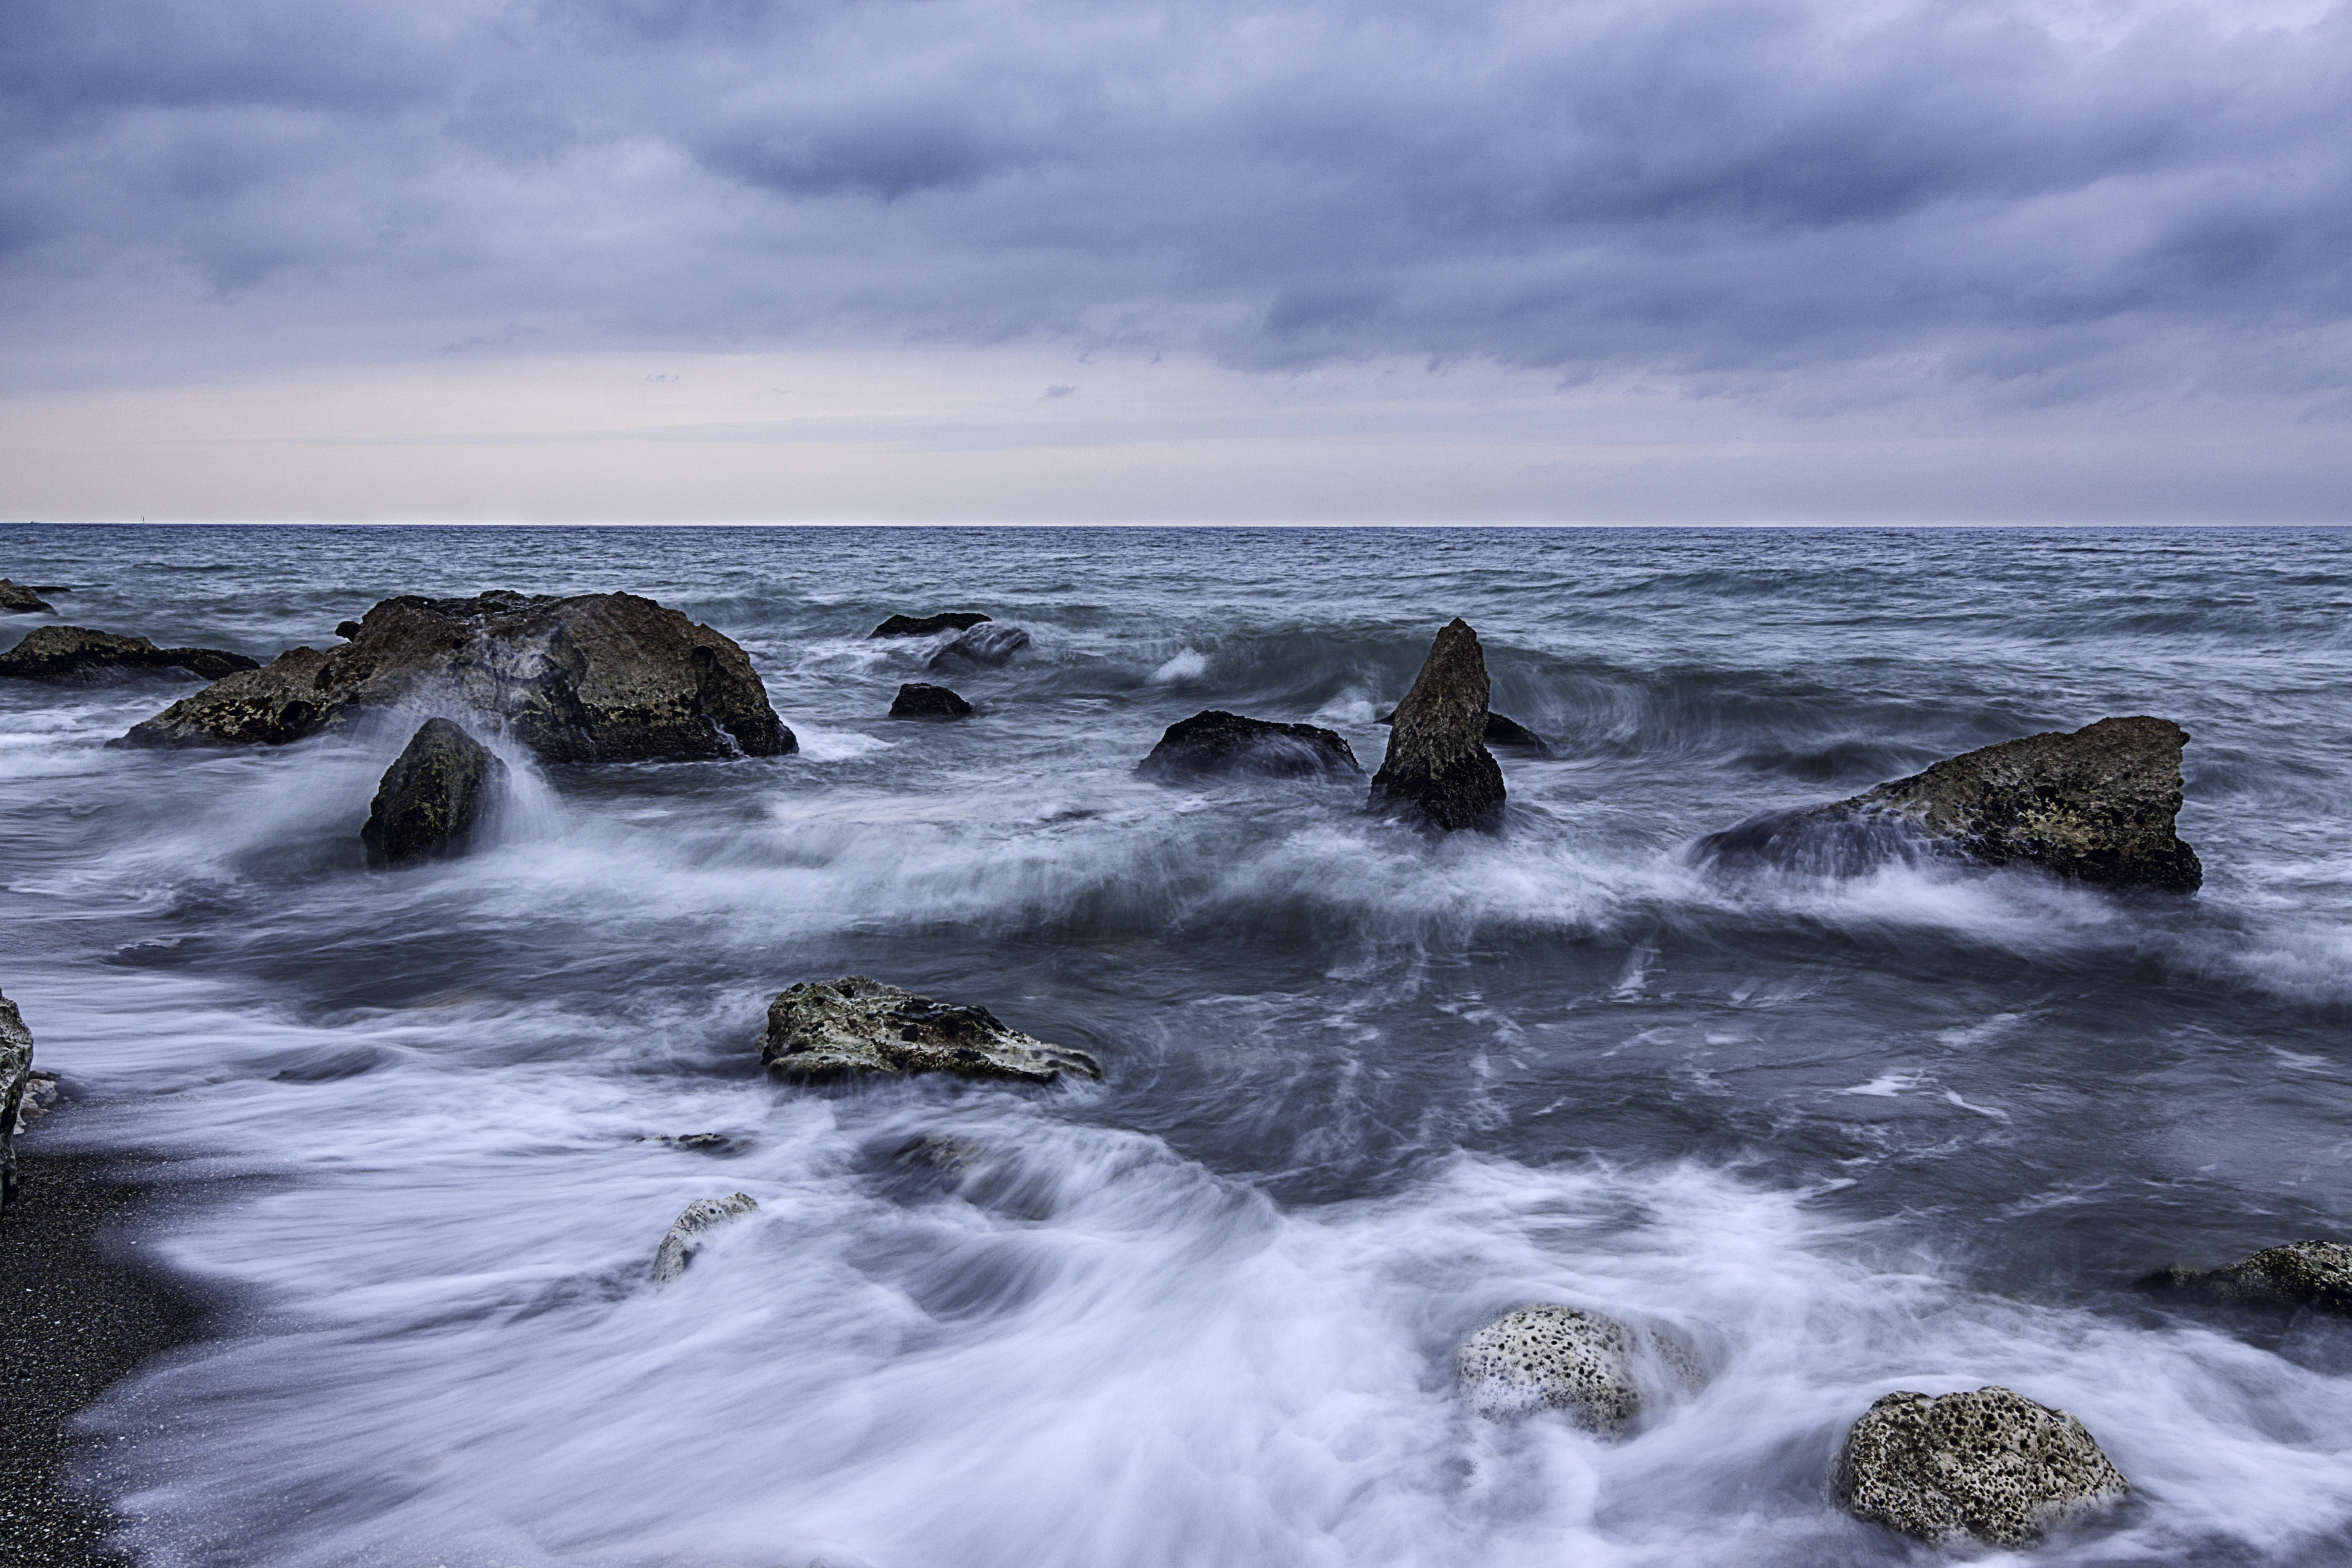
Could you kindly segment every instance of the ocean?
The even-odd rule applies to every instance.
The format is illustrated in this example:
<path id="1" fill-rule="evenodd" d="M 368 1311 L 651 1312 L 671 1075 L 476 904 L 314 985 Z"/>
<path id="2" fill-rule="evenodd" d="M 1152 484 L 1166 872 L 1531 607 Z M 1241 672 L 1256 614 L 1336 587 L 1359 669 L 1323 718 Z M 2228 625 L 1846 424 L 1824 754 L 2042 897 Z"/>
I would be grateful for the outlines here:
<path id="1" fill-rule="evenodd" d="M 45 1148 L 158 1158 L 185 1199 L 156 1209 L 141 1243 L 217 1305 L 210 1336 L 134 1373 L 88 1415 L 84 1479 L 116 1508 L 142 1562 L 172 1568 L 1260 1568 L 1885 1564 L 1938 1557 L 1839 1510 L 1829 1475 L 1844 1428 L 1884 1392 L 2002 1385 L 2078 1415 L 2137 1489 L 2122 1511 L 2036 1550 L 2038 1563 L 2324 1564 L 2352 1562 L 2352 1334 L 2305 1318 L 2273 1331 L 2184 1310 L 2131 1289 L 2147 1272 L 2352 1230 L 2352 531 L 2307 531 L 79 528 L 0 527 L 0 573 L 68 586 L 58 620 L 269 658 L 396 594 L 634 591 L 719 629 L 746 648 L 801 750 L 776 759 L 547 768 L 509 746 L 510 791 L 475 855 L 396 873 L 369 869 L 357 834 L 403 724 L 254 751 L 148 752 L 105 745 L 196 683 L 164 675 L 89 688 L 0 681 L 0 976 L 71 1100 L 27 1137 Z M 2207 868 L 2196 896 L 2132 895 L 1930 862 L 1833 878 L 1710 867 L 1696 841 L 1757 813 L 1835 799 L 1991 742 L 2147 712 L 2189 730 L 2181 830 Z M 1433 839 L 1365 814 L 1363 780 L 1154 784 L 1132 772 L 1166 726 L 1207 708 L 1336 729 L 1369 773 L 1433 635 L 1456 615 L 1479 633 L 1498 710 L 1545 737 L 1551 758 L 1507 752 L 1504 829 Z M 758 1059 L 766 1000 L 791 983 L 856 973 L 988 1008 L 1014 1028 L 1098 1056 L 1107 1079 L 1043 1089 L 934 1080 L 809 1088 L 768 1080 Z M 1616 1443 L 1555 1419 L 1481 1421 L 1454 1394 L 1452 1347 L 1501 1310 L 1553 1301 L 1674 1326 L 1699 1347 L 1708 1381 Z M 982 711 L 955 725 L 884 718 L 929 645 L 866 638 L 885 616 L 968 608 L 1026 627 L 1033 644 L 1008 665 L 950 680 Z M 743 1191 L 761 1205 L 657 1290 L 652 1252 L 685 1204 Z"/>

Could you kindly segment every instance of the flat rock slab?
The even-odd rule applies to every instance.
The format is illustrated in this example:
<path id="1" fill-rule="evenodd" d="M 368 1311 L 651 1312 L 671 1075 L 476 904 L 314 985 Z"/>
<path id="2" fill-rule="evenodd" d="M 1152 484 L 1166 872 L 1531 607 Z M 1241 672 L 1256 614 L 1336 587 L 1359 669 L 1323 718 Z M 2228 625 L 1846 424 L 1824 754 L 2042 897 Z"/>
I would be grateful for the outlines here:
<path id="1" fill-rule="evenodd" d="M 0 576 L 0 613 L 53 613 L 51 605 L 42 599 L 34 588 Z"/>
<path id="2" fill-rule="evenodd" d="M 2352 1318 L 2352 1245 L 2326 1240 L 2313 1240 L 2269 1247 L 2236 1263 L 2213 1270 L 2169 1269 L 2141 1282 L 2146 1286 L 2231 1304 L 2284 1309 L 2307 1308 Z"/>
<path id="3" fill-rule="evenodd" d="M 1454 1353 L 1457 1386 L 1473 1413 L 1492 1419 L 1507 1419 L 1554 1409 L 1564 1411 L 1576 1425 L 1602 1435 L 1621 1435 L 1668 1392 L 1695 1390 L 1705 1378 L 1696 1356 L 1678 1337 L 1580 1309 L 1545 1304 L 1515 1310 L 1467 1337 Z"/>
<path id="4" fill-rule="evenodd" d="M 875 628 L 866 640 L 891 638 L 928 637 L 948 630 L 963 631 L 992 619 L 988 615 L 973 612 L 947 612 L 919 617 L 894 614 Z"/>
<path id="5" fill-rule="evenodd" d="M 1031 645 L 1029 634 L 1022 627 L 992 622 L 973 626 L 933 655 L 926 667 L 932 670 L 951 670 L 960 667 L 1001 667 L 1008 662 L 1017 651 Z"/>
<path id="6" fill-rule="evenodd" d="M 2006 1549 L 2027 1545 L 2069 1520 L 2120 1501 L 2131 1489 L 2078 1419 L 1994 1384 L 1978 1390 L 1937 1396 L 1910 1392 L 1891 1393 L 1877 1400 L 1850 1431 L 1839 1458 L 1835 1487 L 1840 1501 L 1857 1517 L 1923 1539 L 1954 1546 L 1972 1541 Z"/>
<path id="7" fill-rule="evenodd" d="M 970 702 L 947 687 L 923 683 L 906 683 L 901 685 L 887 715 L 893 719 L 927 720 L 954 720 L 972 716 L 975 710 Z"/>
<path id="8" fill-rule="evenodd" d="M 233 674 L 134 727 L 119 743 L 142 746 L 283 744 L 345 726 L 365 712 L 405 708 L 476 712 L 504 721 L 517 740 L 548 763 L 688 760 L 783 754 L 796 750 L 795 737 L 780 722 L 747 656 L 732 640 L 648 599 L 621 593 L 556 598 L 499 591 L 463 600 L 391 598 L 370 610 L 348 642 L 326 652 L 298 647 L 263 668 Z"/>
<path id="9" fill-rule="evenodd" d="M 72 682 L 104 677 L 107 673 L 183 669 L 204 679 L 215 680 L 238 671 L 259 668 L 258 659 L 229 651 L 191 647 L 161 647 L 147 638 L 63 625 L 37 627 L 0 657 L 0 678 L 26 679 L 51 682 Z"/>
<path id="10" fill-rule="evenodd" d="M 771 1004 L 761 1060 L 773 1075 L 803 1082 L 851 1076 L 941 1073 L 966 1079 L 1049 1084 L 1067 1074 L 1100 1079 L 1103 1071 L 1093 1056 L 1010 1030 L 983 1007 L 942 1003 L 858 975 L 835 981 L 799 983 L 776 995 Z"/>
<path id="11" fill-rule="evenodd" d="M 1412 689 L 1395 710 L 1384 760 L 1370 784 L 1368 808 L 1410 816 L 1434 831 L 1498 828 L 1506 795 L 1501 771 L 1485 746 L 1490 687 L 1475 632 L 1458 616 L 1439 632 Z"/>
<path id="12" fill-rule="evenodd" d="M 361 836 L 373 865 L 390 866 L 462 854 L 468 847 L 508 778 L 507 765 L 453 721 L 437 716 L 422 725 L 382 778 Z"/>
<path id="13" fill-rule="evenodd" d="M 739 1192 L 721 1199 L 698 1199 L 687 1206 L 669 1228 L 656 1249 L 653 1271 L 656 1285 L 669 1285 L 686 1270 L 709 1232 L 757 1210 L 758 1203 L 748 1194 Z"/>
<path id="14" fill-rule="evenodd" d="M 0 994 L 0 1206 L 16 1201 L 19 1181 L 14 1142 L 29 1079 L 35 1041 L 15 1003 Z"/>
<path id="15" fill-rule="evenodd" d="M 1310 725 L 1262 721 L 1221 710 L 1207 710 L 1169 727 L 1154 748 L 1137 768 L 1138 776 L 1163 781 L 1234 774 L 1270 777 L 1311 777 L 1360 774 L 1362 771 L 1346 740 L 1332 731 Z"/>

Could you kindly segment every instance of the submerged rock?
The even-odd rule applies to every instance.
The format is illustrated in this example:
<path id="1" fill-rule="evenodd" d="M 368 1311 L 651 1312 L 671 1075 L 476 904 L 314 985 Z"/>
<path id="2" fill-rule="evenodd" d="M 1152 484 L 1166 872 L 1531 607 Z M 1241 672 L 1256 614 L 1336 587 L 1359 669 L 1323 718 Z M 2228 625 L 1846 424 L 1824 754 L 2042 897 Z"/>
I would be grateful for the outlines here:
<path id="1" fill-rule="evenodd" d="M 1893 1392 L 1877 1400 L 1851 1429 L 1840 1455 L 1835 1484 L 1840 1501 L 1857 1517 L 1932 1542 L 1958 1545 L 1972 1540 L 2000 1548 L 2027 1545 L 2072 1518 L 2122 1500 L 2131 1489 L 2078 1419 L 1994 1384 L 1937 1397 L 1912 1392 Z"/>
<path id="2" fill-rule="evenodd" d="M 901 685 L 887 715 L 893 719 L 930 720 L 954 720 L 971 716 L 975 710 L 970 702 L 948 688 L 924 683 L 906 683 Z"/>
<path id="3" fill-rule="evenodd" d="M 1589 1310 L 1547 1304 L 1516 1310 L 1468 1336 L 1455 1352 L 1456 1384 L 1474 1413 L 1491 1419 L 1507 1419 L 1549 1409 L 1564 1410 L 1578 1426 L 1603 1435 L 1620 1435 L 1664 1394 L 1697 1388 L 1704 1377 L 1696 1355 L 1678 1337 L 1647 1326 L 1633 1326 Z"/>
<path id="4" fill-rule="evenodd" d="M 13 1203 L 17 1195 L 18 1177 L 13 1143 L 30 1079 L 34 1041 L 15 1004 L 0 994 L 0 1205 Z"/>
<path id="5" fill-rule="evenodd" d="M 507 766 L 455 722 L 436 717 L 422 725 L 382 778 L 361 836 L 373 864 L 386 866 L 462 854 L 467 848 L 508 775 Z"/>
<path id="6" fill-rule="evenodd" d="M 932 636 L 947 630 L 963 631 L 992 619 L 986 615 L 974 612 L 947 612 L 919 617 L 893 614 L 868 635 L 867 640 Z"/>
<path id="7" fill-rule="evenodd" d="M 472 710 L 505 721 L 518 741 L 549 762 L 683 760 L 783 754 L 796 750 L 795 737 L 779 721 L 745 653 L 734 641 L 648 599 L 620 593 L 555 598 L 500 591 L 462 600 L 390 598 L 371 609 L 350 641 L 326 652 L 298 647 L 264 668 L 233 674 L 134 727 L 119 743 L 147 746 L 281 744 L 341 727 L 367 711 L 420 706 Z"/>
<path id="8" fill-rule="evenodd" d="M 777 994 L 771 1004 L 761 1060 L 771 1072 L 791 1079 L 812 1080 L 859 1074 L 910 1075 L 937 1072 L 970 1079 L 1050 1084 L 1066 1073 L 1099 1079 L 1102 1068 L 1089 1054 L 1045 1042 L 1006 1027 L 983 1007 L 942 1003 L 861 976 L 849 976 L 837 981 L 800 983 Z"/>
<path id="9" fill-rule="evenodd" d="M 722 1199 L 698 1199 L 688 1205 L 669 1228 L 656 1250 L 653 1271 L 656 1285 L 668 1285 L 680 1276 L 689 1265 L 709 1232 L 756 1210 L 759 1205 L 748 1194 L 739 1192 Z"/>
<path id="10" fill-rule="evenodd" d="M 1207 710 L 1171 726 L 1136 771 L 1139 776 L 1165 781 L 1223 773 L 1296 778 L 1362 773 L 1347 741 L 1333 731 L 1306 724 L 1262 721 L 1221 710 Z"/>
<path id="11" fill-rule="evenodd" d="M 1528 751 L 1536 755 L 1548 758 L 1552 755 L 1549 746 L 1539 735 L 1510 718 L 1489 710 L 1483 731 L 1483 742 L 1489 747 Z M 1394 710 L 1373 721 L 1380 725 L 1392 725 L 1394 719 Z"/>
<path id="12" fill-rule="evenodd" d="M 1030 645 L 1030 635 L 1022 627 L 992 622 L 973 626 L 933 655 L 927 667 L 933 670 L 951 669 L 962 666 L 1001 667 L 1008 662 L 1016 651 Z"/>
<path id="13" fill-rule="evenodd" d="M 40 597 L 37 590 L 29 586 L 16 584 L 5 577 L 0 577 L 0 613 L 53 613 L 53 607 Z"/>
<path id="14" fill-rule="evenodd" d="M 2142 1286 L 2230 1304 L 2292 1309 L 2304 1307 L 2352 1318 L 2352 1245 L 2320 1239 L 2269 1247 L 2234 1264 L 2210 1270 L 2168 1269 L 2142 1280 Z"/>
<path id="15" fill-rule="evenodd" d="M 259 668 L 259 661 L 243 654 L 195 647 L 161 647 L 147 638 L 60 625 L 37 627 L 0 658 L 0 676 L 58 682 L 87 679 L 105 671 L 181 668 L 208 680 Z"/>
<path id="16" fill-rule="evenodd" d="M 1498 827 L 1506 794 L 1500 769 L 1484 745 L 1489 686 L 1477 637 L 1467 623 L 1456 617 L 1440 631 L 1411 690 L 1396 709 L 1385 757 L 1370 785 L 1369 808 L 1404 812 L 1440 831 Z"/>
<path id="17" fill-rule="evenodd" d="M 1759 816 L 1700 841 L 1699 854 L 1724 865 L 1760 864 L 1830 875 L 1853 875 L 1885 860 L 1949 852 L 1990 865 L 2029 864 L 2084 883 L 2189 892 L 2201 885 L 2201 868 L 2192 847 L 2176 837 L 2174 823 L 2182 802 L 2181 752 L 2189 735 L 2170 721 L 2144 716 L 2104 719 L 2073 733 L 2048 732 L 1990 746 L 1936 763 L 1922 773 L 1824 806 Z"/>

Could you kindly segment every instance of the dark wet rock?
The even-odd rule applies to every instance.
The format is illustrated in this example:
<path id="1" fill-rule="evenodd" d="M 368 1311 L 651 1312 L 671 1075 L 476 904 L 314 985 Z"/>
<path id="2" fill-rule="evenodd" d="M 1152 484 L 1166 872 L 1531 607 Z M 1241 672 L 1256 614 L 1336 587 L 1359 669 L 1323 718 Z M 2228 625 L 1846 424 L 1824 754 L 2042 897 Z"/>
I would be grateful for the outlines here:
<path id="1" fill-rule="evenodd" d="M 1360 775 L 1362 771 L 1345 738 L 1331 731 L 1306 724 L 1263 721 L 1220 710 L 1207 710 L 1171 726 L 1136 771 L 1139 776 L 1164 781 L 1231 774 L 1280 777 Z"/>
<path id="2" fill-rule="evenodd" d="M 801 1081 L 869 1074 L 908 1075 L 937 1072 L 970 1079 L 1049 1084 L 1066 1073 L 1092 1079 L 1103 1077 L 1099 1064 L 1087 1053 L 1044 1042 L 1006 1027 L 983 1007 L 941 1003 L 861 976 L 795 984 L 772 998 L 761 1060 L 774 1075 Z"/>
<path id="3" fill-rule="evenodd" d="M 748 1152 L 751 1145 L 750 1140 L 718 1132 L 651 1135 L 638 1141 L 715 1156 L 730 1157 Z"/>
<path id="4" fill-rule="evenodd" d="M 759 1205 L 748 1194 L 739 1192 L 720 1199 L 698 1199 L 688 1205 L 670 1227 L 658 1246 L 654 1265 L 654 1277 L 657 1285 L 667 1285 L 678 1278 L 691 1263 L 709 1232 L 755 1211 Z"/>
<path id="5" fill-rule="evenodd" d="M 1679 1335 L 1650 1326 L 1628 1324 L 1590 1310 L 1544 1304 L 1516 1310 L 1468 1336 L 1454 1353 L 1457 1385 L 1473 1412 L 1490 1419 L 1507 1419 L 1549 1409 L 1562 1410 L 1578 1426 L 1606 1435 L 1621 1434 L 1665 1397 L 1698 1388 L 1705 1376 L 1696 1352 Z"/>
<path id="6" fill-rule="evenodd" d="M 932 636 L 946 630 L 964 631 L 992 619 L 986 615 L 975 612 L 949 612 L 919 617 L 898 615 L 892 615 L 869 634 L 867 640 Z"/>
<path id="7" fill-rule="evenodd" d="M 0 994 L 0 1206 L 16 1201 L 18 1175 L 14 1146 L 15 1135 L 30 1082 L 34 1039 L 15 1004 Z"/>
<path id="8" fill-rule="evenodd" d="M 1484 743 L 1490 748 L 1501 748 L 1525 751 L 1540 757 L 1549 757 L 1552 753 L 1548 744 L 1540 736 L 1508 717 L 1490 711 L 1487 716 L 1483 735 Z M 1392 710 L 1374 720 L 1379 725 L 1391 725 L 1395 715 Z"/>
<path id="9" fill-rule="evenodd" d="M 436 717 L 423 724 L 382 778 L 361 836 L 372 864 L 388 866 L 463 854 L 503 786 L 508 771 L 504 763 L 450 720 Z"/>
<path id="10" fill-rule="evenodd" d="M 338 624 L 335 629 L 335 636 L 347 640 L 358 637 L 362 629 L 362 622 L 354 620 L 346 620 Z"/>
<path id="11" fill-rule="evenodd" d="M 110 672 L 179 668 L 208 680 L 259 668 L 259 661 L 243 654 L 194 647 L 161 647 L 147 638 L 61 625 L 37 627 L 0 657 L 0 676 L 64 683 L 102 679 Z"/>
<path id="12" fill-rule="evenodd" d="M 1724 865 L 1766 865 L 1827 875 L 1852 875 L 1891 859 L 1952 854 L 1989 865 L 2028 864 L 2086 883 L 2189 892 L 2201 885 L 2201 868 L 2192 847 L 2176 837 L 2174 824 L 2182 801 L 2181 751 L 2189 736 L 2171 721 L 2148 716 L 2105 719 L 2074 732 L 2042 733 L 1973 751 L 1847 800 L 1801 811 L 1767 814 L 1701 840 L 1699 855 Z"/>
<path id="13" fill-rule="evenodd" d="M 2307 1308 L 2352 1318 L 2352 1245 L 2325 1240 L 2313 1240 L 2269 1247 L 2236 1263 L 2215 1269 L 2170 1268 L 2141 1281 L 2143 1287 L 2216 1302 L 2254 1307 L 2285 1309 Z"/>
<path id="14" fill-rule="evenodd" d="M 1424 826 L 1442 831 L 1498 827 L 1506 793 L 1500 769 L 1484 746 L 1489 685 L 1477 637 L 1466 623 L 1456 617 L 1440 631 L 1411 690 L 1396 709 L 1385 757 L 1370 785 L 1369 807 L 1416 816 Z"/>
<path id="15" fill-rule="evenodd" d="M 975 710 L 970 702 L 948 688 L 924 683 L 906 683 L 901 685 L 887 715 L 893 719 L 927 720 L 955 720 L 971 716 Z"/>
<path id="16" fill-rule="evenodd" d="M 992 622 L 972 627 L 935 653 L 926 667 L 933 670 L 950 669 L 961 667 L 999 667 L 1007 663 L 1017 650 L 1030 646 L 1030 635 L 1022 627 Z"/>
<path id="17" fill-rule="evenodd" d="M 778 719 L 745 652 L 729 637 L 646 598 L 622 593 L 557 597 L 492 591 L 467 600 L 389 599 L 370 610 L 352 640 L 327 652 L 298 647 L 263 668 L 236 673 L 134 727 L 120 743 L 149 746 L 282 744 L 345 726 L 365 713 L 401 708 L 475 711 L 504 721 L 517 740 L 546 762 L 684 760 L 783 754 L 796 750 L 795 739 Z"/>
<path id="18" fill-rule="evenodd" d="M 2119 1502 L 2131 1489 L 2078 1419 L 1995 1384 L 1937 1397 L 1912 1392 L 1893 1392 L 1878 1399 L 1849 1432 L 1839 1458 L 1835 1485 L 1840 1502 L 1858 1517 L 1914 1536 L 1952 1546 L 1973 1541 L 2005 1549 L 2030 1544 L 2070 1519 Z"/>
<path id="19" fill-rule="evenodd" d="M 40 597 L 38 592 L 32 587 L 16 584 L 7 578 L 0 577 L 0 613 L 53 613 L 53 607 Z"/>

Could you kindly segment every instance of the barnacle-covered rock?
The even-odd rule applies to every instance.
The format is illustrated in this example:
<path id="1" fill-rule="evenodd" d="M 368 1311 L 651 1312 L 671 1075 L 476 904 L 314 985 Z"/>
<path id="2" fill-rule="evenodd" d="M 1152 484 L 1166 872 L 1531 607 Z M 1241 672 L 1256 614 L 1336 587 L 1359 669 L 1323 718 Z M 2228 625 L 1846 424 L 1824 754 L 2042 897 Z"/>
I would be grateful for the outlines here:
<path id="1" fill-rule="evenodd" d="M 771 1004 L 761 1060 L 775 1075 L 799 1081 L 869 1074 L 907 1076 L 935 1072 L 970 1079 L 1049 1084 L 1067 1074 L 1099 1079 L 1103 1069 L 1088 1053 L 1045 1042 L 1006 1027 L 984 1007 L 943 1003 L 858 975 L 835 981 L 800 983 L 777 994 Z"/>
<path id="2" fill-rule="evenodd" d="M 1856 1516 L 1916 1537 L 1950 1545 L 1972 1540 L 2000 1548 L 2028 1545 L 2067 1520 L 2114 1504 L 2131 1489 L 2078 1419 L 1994 1384 L 1972 1391 L 1936 1396 L 1906 1391 L 1879 1398 L 1850 1431 L 1840 1456 L 1835 1485 L 1839 1500 Z"/>

